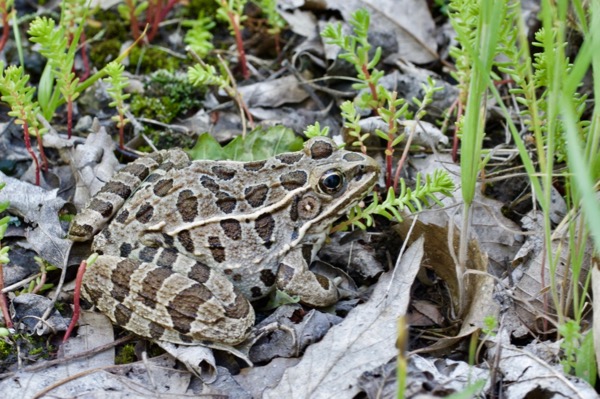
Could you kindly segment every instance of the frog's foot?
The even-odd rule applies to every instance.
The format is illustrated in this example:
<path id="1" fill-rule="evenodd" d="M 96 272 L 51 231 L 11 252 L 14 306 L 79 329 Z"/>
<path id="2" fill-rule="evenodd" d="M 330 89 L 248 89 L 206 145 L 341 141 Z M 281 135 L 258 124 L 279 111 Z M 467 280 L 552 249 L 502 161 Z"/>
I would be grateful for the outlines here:
<path id="1" fill-rule="evenodd" d="M 249 333 L 254 323 L 254 312 L 252 307 L 224 275 L 190 258 L 179 257 L 190 263 L 187 275 L 176 272 L 169 266 L 160 266 L 156 264 L 122 257 L 101 255 L 94 264 L 87 269 L 83 282 L 83 295 L 91 301 L 116 324 L 130 331 L 147 338 L 181 344 L 201 344 L 205 341 L 214 341 L 234 345 L 244 340 Z M 178 259 L 180 267 L 182 259 Z"/>
<path id="2" fill-rule="evenodd" d="M 312 272 L 308 270 L 308 266 L 302 254 L 301 250 L 293 250 L 282 261 L 279 266 L 276 283 L 277 287 L 290 295 L 298 295 L 302 303 L 315 307 L 322 307 L 329 306 L 337 302 L 338 298 L 338 292 L 337 287 L 333 281 L 326 277 Z"/>

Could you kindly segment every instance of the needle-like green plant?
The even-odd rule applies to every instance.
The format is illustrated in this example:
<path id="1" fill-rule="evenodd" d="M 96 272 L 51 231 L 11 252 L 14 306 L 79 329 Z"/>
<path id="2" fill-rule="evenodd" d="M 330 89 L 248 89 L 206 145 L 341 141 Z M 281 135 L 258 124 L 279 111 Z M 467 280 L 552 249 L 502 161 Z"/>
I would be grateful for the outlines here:
<path id="1" fill-rule="evenodd" d="M 248 0 L 215 0 L 219 6 L 217 10 L 217 17 L 228 23 L 229 29 L 235 40 L 239 58 L 239 62 L 243 78 L 248 79 L 250 75 L 247 63 L 241 32 L 241 24 L 247 18 L 244 14 L 244 8 Z"/>
<path id="2" fill-rule="evenodd" d="M 328 136 L 329 130 L 330 130 L 328 126 L 325 126 L 321 129 L 320 123 L 317 120 L 313 125 L 309 125 L 304 131 L 304 134 L 308 139 L 320 136 Z"/>
<path id="3" fill-rule="evenodd" d="M 408 188 L 402 178 L 400 181 L 400 193 L 396 194 L 391 186 L 387 193 L 386 199 L 380 203 L 379 199 L 375 193 L 373 195 L 373 201 L 367 207 L 363 209 L 358 206 L 352 208 L 348 215 L 348 219 L 333 228 L 332 231 L 338 231 L 343 230 L 351 225 L 354 225 L 362 229 L 372 226 L 374 222 L 373 215 L 377 214 L 385 217 L 390 220 L 395 219 L 399 221 L 404 220 L 401 214 L 406 208 L 412 213 L 422 211 L 424 207 L 429 207 L 431 202 L 442 205 L 435 195 L 440 194 L 444 196 L 451 196 L 454 189 L 454 183 L 446 171 L 440 169 L 433 171 L 433 174 L 423 176 L 419 173 L 417 176 L 414 188 Z"/>
<path id="4" fill-rule="evenodd" d="M 118 4 L 117 9 L 122 19 L 126 21 L 130 24 L 130 29 L 133 36 L 136 39 L 141 37 L 141 32 L 139 26 L 138 20 L 143 12 L 147 9 L 148 5 L 147 1 L 138 2 L 137 0 L 124 0 L 124 3 Z"/>
<path id="5" fill-rule="evenodd" d="M 352 85 L 355 90 L 369 89 L 357 100 L 357 106 L 364 109 L 371 109 L 376 113 L 384 100 L 380 99 L 380 92 L 384 87 L 377 85 L 382 76 L 383 78 L 384 72 L 380 71 L 375 68 L 381 57 L 381 49 L 379 46 L 371 58 L 370 53 L 372 46 L 368 40 L 368 31 L 370 23 L 370 13 L 364 9 L 360 9 L 353 13 L 349 22 L 353 29 L 354 34 L 343 34 L 341 22 L 335 25 L 329 23 L 321 34 L 327 44 L 331 44 L 339 46 L 343 51 L 338 57 L 345 60 L 354 65 L 357 72 L 357 77 L 362 82 Z"/>
<path id="6" fill-rule="evenodd" d="M 9 17 L 15 0 L 0 0 L 0 16 L 2 23 L 2 35 L 0 38 L 0 52 L 2 51 L 8 39 L 10 30 L 9 23 Z"/>
<path id="7" fill-rule="evenodd" d="M 213 36 L 210 30 L 216 25 L 212 18 L 204 16 L 201 12 L 196 20 L 186 20 L 182 22 L 182 26 L 191 28 L 185 34 L 184 41 L 200 58 L 205 57 L 214 47 L 212 42 Z"/>
<path id="8" fill-rule="evenodd" d="M 46 17 L 38 17 L 31 22 L 28 32 L 31 41 L 41 45 L 40 53 L 47 58 L 48 62 L 40 83 L 40 90 L 38 97 L 45 119 L 50 120 L 59 104 L 62 96 L 67 105 L 67 127 L 68 139 L 72 136 L 73 102 L 79 95 L 77 88 L 79 80 L 72 71 L 74 62 L 74 57 L 79 36 L 76 34 L 70 46 L 68 44 L 68 35 L 66 29 L 62 26 L 56 26 L 54 20 Z"/>
<path id="9" fill-rule="evenodd" d="M 36 136 L 43 167 L 47 170 L 47 161 L 43 150 L 42 139 L 41 137 L 44 131 L 41 127 L 37 117 L 39 110 L 38 102 L 33 100 L 34 88 L 28 85 L 29 76 L 24 74 L 22 66 L 17 67 L 12 65 L 4 70 L 4 64 L 0 62 L 0 99 L 8 104 L 11 108 L 8 114 L 15 118 L 15 123 L 23 126 L 25 147 L 33 160 L 35 165 L 35 179 L 36 185 L 40 185 L 40 164 L 31 146 L 30 135 Z"/>
<path id="10" fill-rule="evenodd" d="M 245 137 L 247 128 L 246 125 L 246 118 L 251 125 L 253 125 L 253 118 L 235 85 L 233 77 L 224 61 L 218 56 L 221 68 L 220 74 L 214 66 L 204 63 L 200 57 L 188 48 L 189 53 L 196 59 L 197 64 L 189 68 L 187 73 L 188 79 L 192 85 L 199 87 L 208 86 L 216 86 L 224 90 L 237 103 L 240 110 L 240 115 L 242 122 L 242 136 Z"/>
<path id="11" fill-rule="evenodd" d="M 61 4 L 62 9 L 61 14 L 61 18 L 59 25 L 64 27 L 67 34 L 67 45 L 70 46 L 74 39 L 77 37 L 79 42 L 85 42 L 85 32 L 80 27 L 83 23 L 87 15 L 87 8 L 86 6 L 87 0 L 63 0 Z M 83 73 L 80 79 L 85 80 L 90 74 L 89 60 L 85 46 L 82 46 L 80 52 L 83 65 Z"/>
<path id="12" fill-rule="evenodd" d="M 110 84 L 110 87 L 106 90 L 113 100 L 109 105 L 117 109 L 117 115 L 112 119 L 116 121 L 119 132 L 119 145 L 121 149 L 124 149 L 124 126 L 128 123 L 128 119 L 125 116 L 125 112 L 127 108 L 125 102 L 130 96 L 130 94 L 124 94 L 123 91 L 128 85 L 128 80 L 123 75 L 124 65 L 119 62 L 113 61 L 106 66 L 106 70 L 108 77 L 103 79 Z"/>

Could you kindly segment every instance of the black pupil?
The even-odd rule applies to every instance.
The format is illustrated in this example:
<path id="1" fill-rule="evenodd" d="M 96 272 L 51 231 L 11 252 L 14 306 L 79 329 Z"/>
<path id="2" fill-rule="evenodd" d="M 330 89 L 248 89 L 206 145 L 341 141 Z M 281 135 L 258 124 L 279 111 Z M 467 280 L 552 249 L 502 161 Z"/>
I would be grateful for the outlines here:
<path id="1" fill-rule="evenodd" d="M 338 188 L 341 184 L 341 177 L 339 174 L 333 173 L 325 177 L 323 181 L 323 185 L 327 188 L 330 189 L 334 189 Z"/>

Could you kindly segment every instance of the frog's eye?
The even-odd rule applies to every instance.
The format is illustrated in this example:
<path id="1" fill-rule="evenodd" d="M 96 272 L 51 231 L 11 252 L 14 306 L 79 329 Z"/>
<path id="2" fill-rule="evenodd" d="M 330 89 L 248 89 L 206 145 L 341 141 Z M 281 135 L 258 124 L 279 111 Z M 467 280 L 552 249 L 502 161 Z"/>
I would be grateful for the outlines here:
<path id="1" fill-rule="evenodd" d="M 334 194 L 344 187 L 344 175 L 338 170 L 329 170 L 324 173 L 319 182 L 319 186 L 324 193 L 329 194 Z"/>

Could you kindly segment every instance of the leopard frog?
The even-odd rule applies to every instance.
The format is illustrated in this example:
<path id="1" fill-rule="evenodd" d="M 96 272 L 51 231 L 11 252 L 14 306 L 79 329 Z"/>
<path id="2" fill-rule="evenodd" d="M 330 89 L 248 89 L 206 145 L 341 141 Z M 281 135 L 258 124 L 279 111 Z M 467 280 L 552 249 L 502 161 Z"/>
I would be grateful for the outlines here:
<path id="1" fill-rule="evenodd" d="M 264 297 L 276 288 L 299 297 L 301 302 L 316 307 L 327 306 L 337 302 L 337 286 L 327 278 L 309 271 L 308 266 L 323 243 L 332 223 L 367 194 L 378 178 L 379 166 L 373 159 L 359 153 L 338 149 L 332 140 L 320 136 L 306 142 L 302 151 L 281 154 L 267 160 L 250 162 L 218 161 L 193 161 L 180 149 L 162 151 L 129 164 L 114 175 L 75 218 L 68 234 L 73 241 L 93 240 L 92 249 L 101 255 L 88 269 L 83 278 L 83 295 L 116 324 L 136 334 L 153 339 L 181 344 L 212 342 L 234 345 L 245 339 L 254 324 L 254 311 L 249 302 Z"/>

